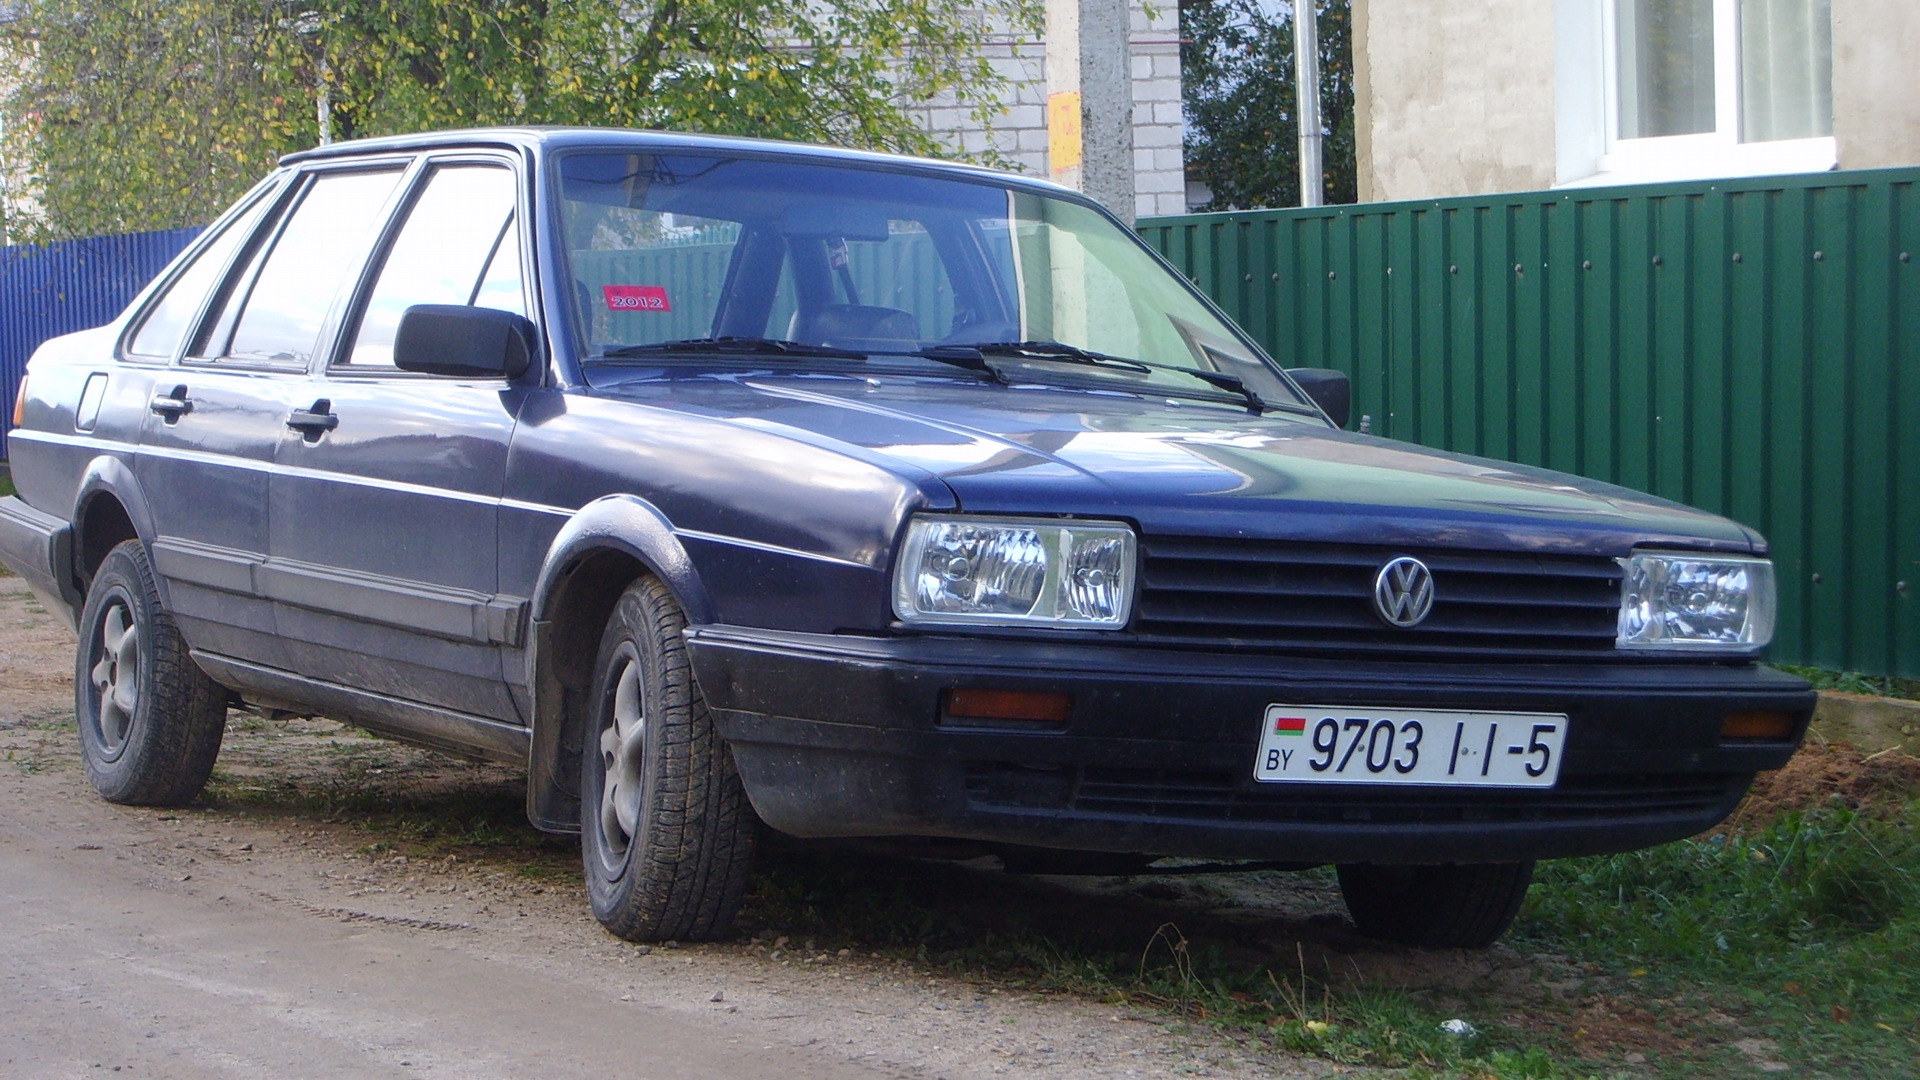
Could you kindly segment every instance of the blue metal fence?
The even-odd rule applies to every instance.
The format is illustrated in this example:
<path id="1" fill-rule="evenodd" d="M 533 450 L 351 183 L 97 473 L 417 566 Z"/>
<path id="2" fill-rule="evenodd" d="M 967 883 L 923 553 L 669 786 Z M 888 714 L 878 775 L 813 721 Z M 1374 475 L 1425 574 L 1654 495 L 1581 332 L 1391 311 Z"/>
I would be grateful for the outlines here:
<path id="1" fill-rule="evenodd" d="M 11 426 L 11 406 L 27 361 L 40 344 L 55 336 L 103 324 L 117 316 L 138 291 L 199 233 L 199 228 L 82 239 L 43 246 L 17 246 L 0 249 L 0 461 L 7 458 L 6 432 Z"/>

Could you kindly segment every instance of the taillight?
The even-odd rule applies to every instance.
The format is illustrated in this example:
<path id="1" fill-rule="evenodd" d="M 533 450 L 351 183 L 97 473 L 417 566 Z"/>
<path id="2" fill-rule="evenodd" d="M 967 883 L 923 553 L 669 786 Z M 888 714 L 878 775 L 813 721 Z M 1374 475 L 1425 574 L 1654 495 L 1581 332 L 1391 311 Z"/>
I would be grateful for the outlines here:
<path id="1" fill-rule="evenodd" d="M 27 396 L 27 376 L 23 373 L 17 388 L 12 415 L 12 425 L 16 428 L 24 426 L 24 419 Z"/>

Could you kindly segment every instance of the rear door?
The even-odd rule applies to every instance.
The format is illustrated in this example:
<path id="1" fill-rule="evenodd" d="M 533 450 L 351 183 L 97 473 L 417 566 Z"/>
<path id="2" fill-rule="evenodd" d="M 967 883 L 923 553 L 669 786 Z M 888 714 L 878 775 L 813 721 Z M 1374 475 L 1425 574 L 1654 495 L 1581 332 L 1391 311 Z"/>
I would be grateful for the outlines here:
<path id="1" fill-rule="evenodd" d="M 502 650 L 519 644 L 526 598 L 498 595 L 496 529 L 508 444 L 526 388 L 507 380 L 445 378 L 398 371 L 392 364 L 392 343 L 402 312 L 413 304 L 472 304 L 525 313 L 520 175 L 515 159 L 482 154 L 434 156 L 411 179 L 400 211 L 370 264 L 323 371 L 300 390 L 275 456 L 268 579 L 293 672 L 381 699 L 418 703 L 492 721 L 521 722 L 503 680 Z"/>
<path id="2" fill-rule="evenodd" d="M 371 229 L 382 218 L 403 172 L 397 163 L 381 167 L 303 175 L 271 197 L 263 197 L 205 249 L 148 310 L 126 344 L 129 360 L 173 358 L 172 366 L 153 372 L 134 469 L 152 515 L 155 570 L 166 580 L 173 609 L 195 650 L 276 667 L 286 661 L 270 604 L 259 589 L 259 572 L 268 552 L 270 472 L 295 387 L 305 382 L 329 312 L 343 286 L 356 275 Z"/>

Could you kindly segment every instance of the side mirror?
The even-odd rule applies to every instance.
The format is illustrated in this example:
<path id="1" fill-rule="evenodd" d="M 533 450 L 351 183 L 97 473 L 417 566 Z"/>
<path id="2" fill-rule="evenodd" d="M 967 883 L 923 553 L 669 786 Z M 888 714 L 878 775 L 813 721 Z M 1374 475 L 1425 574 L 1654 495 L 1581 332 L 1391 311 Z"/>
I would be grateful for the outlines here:
<path id="1" fill-rule="evenodd" d="M 515 379 L 526 372 L 536 351 L 536 327 L 522 315 L 490 308 L 456 305 L 414 305 L 404 312 L 395 336 L 393 355 L 395 366 L 400 370 L 451 377 Z"/>
<path id="2" fill-rule="evenodd" d="M 1312 400 L 1326 413 L 1336 426 L 1345 429 L 1350 419 L 1351 407 L 1351 384 L 1348 376 L 1339 370 L 1316 368 L 1291 368 L 1286 372 Z"/>

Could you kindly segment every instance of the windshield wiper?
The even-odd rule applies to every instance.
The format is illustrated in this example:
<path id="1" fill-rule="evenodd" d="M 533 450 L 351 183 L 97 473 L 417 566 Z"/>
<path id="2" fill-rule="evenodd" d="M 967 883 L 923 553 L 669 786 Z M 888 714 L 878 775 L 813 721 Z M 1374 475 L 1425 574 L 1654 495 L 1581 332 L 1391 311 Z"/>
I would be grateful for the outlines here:
<path id="1" fill-rule="evenodd" d="M 982 355 L 1001 355 L 1039 358 L 1102 366 L 1122 367 L 1145 374 L 1153 371 L 1153 365 L 1137 360 L 1087 350 L 1061 342 L 1040 340 L 976 343 L 958 343 L 936 346 L 921 351 L 921 355 L 930 355 L 936 351 L 969 351 Z"/>
<path id="2" fill-rule="evenodd" d="M 1252 411 L 1257 414 L 1265 412 L 1269 407 L 1265 401 L 1239 377 L 1229 373 L 1202 369 L 1171 366 L 1165 366 L 1162 370 L 1177 371 L 1183 373 L 1239 395 L 1245 400 Z"/>
<path id="3" fill-rule="evenodd" d="M 1255 414 L 1264 413 L 1270 406 L 1239 377 L 1229 373 L 1174 365 L 1159 364 L 1086 350 L 1065 343 L 1048 341 L 1019 341 L 939 345 L 920 350 L 918 354 L 933 359 L 959 363 L 961 357 L 979 360 L 981 368 L 1000 373 L 983 362 L 986 355 L 1024 356 L 1128 369 L 1144 374 L 1160 371 L 1178 372 L 1240 396 Z"/>
<path id="4" fill-rule="evenodd" d="M 935 345 L 922 348 L 909 353 L 895 354 L 917 356 L 984 374 L 994 382 L 1005 384 L 1009 381 L 1000 370 L 988 362 L 980 351 L 970 345 Z"/>
<path id="5" fill-rule="evenodd" d="M 669 353 L 705 355 L 730 355 L 820 357 L 864 360 L 869 356 L 867 352 L 763 337 L 726 335 L 714 337 L 673 340 L 654 343 L 632 344 L 612 347 L 597 355 L 594 359 L 633 357 Z"/>

